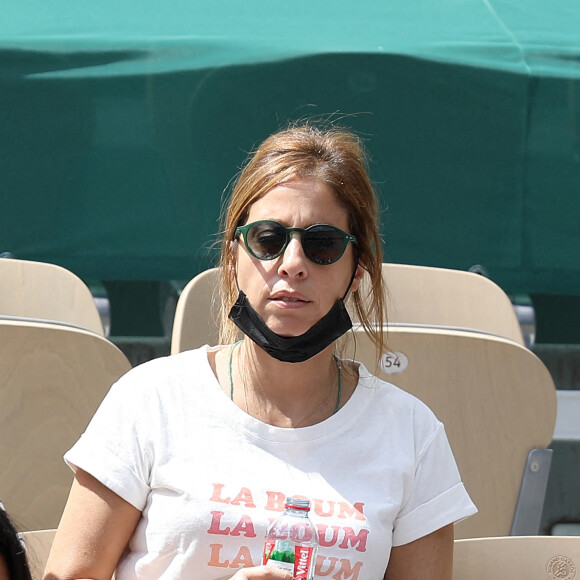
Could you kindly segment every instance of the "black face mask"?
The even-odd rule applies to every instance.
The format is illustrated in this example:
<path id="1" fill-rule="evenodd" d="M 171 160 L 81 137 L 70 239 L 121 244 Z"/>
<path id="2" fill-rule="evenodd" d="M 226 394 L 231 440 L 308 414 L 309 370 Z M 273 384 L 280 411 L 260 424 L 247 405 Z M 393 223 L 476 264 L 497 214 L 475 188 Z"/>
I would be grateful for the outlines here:
<path id="1" fill-rule="evenodd" d="M 233 321 L 240 330 L 271 356 L 280 361 L 293 363 L 306 361 L 319 353 L 345 333 L 352 327 L 352 322 L 345 306 L 343 298 L 340 298 L 326 315 L 303 334 L 295 337 L 284 337 L 277 334 L 270 329 L 251 305 L 244 293 L 240 289 L 238 298 L 229 313 L 229 319 Z"/>
<path id="2" fill-rule="evenodd" d="M 344 300 L 349 291 L 356 274 L 357 266 L 355 267 L 347 289 L 343 297 L 338 300 L 326 315 L 303 334 L 295 337 L 284 337 L 277 334 L 270 329 L 251 305 L 243 291 L 239 290 L 239 295 L 229 314 L 229 319 L 247 336 L 271 356 L 279 361 L 296 363 L 306 361 L 319 353 L 352 328 L 352 322 L 345 305 Z"/>

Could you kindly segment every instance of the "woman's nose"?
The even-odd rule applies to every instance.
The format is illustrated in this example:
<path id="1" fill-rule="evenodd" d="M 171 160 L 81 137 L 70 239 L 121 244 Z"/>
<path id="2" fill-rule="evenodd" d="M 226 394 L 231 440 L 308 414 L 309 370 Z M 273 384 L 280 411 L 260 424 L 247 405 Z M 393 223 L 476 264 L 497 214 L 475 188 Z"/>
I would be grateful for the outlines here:
<path id="1" fill-rule="evenodd" d="M 304 278 L 307 274 L 307 260 L 302 247 L 300 235 L 298 232 L 290 232 L 290 240 L 281 257 L 282 258 L 279 267 L 279 274 L 291 277 L 297 277 Z"/>

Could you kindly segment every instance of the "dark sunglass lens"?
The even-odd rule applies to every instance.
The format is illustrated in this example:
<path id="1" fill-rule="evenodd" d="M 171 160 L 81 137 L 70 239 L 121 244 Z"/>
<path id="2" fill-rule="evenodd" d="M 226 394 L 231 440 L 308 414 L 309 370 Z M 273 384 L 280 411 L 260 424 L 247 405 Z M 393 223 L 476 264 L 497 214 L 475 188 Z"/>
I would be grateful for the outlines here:
<path id="1" fill-rule="evenodd" d="M 247 233 L 247 244 L 254 255 L 258 258 L 264 260 L 272 259 L 278 256 L 284 248 L 286 241 L 286 231 L 281 225 L 274 222 L 259 222 L 250 228 Z"/>
<path id="2" fill-rule="evenodd" d="M 330 264 L 338 260 L 341 256 L 345 247 L 345 241 L 343 233 L 335 227 L 320 225 L 322 226 L 314 226 L 308 229 L 303 235 L 302 240 L 304 251 L 307 257 L 318 264 Z"/>

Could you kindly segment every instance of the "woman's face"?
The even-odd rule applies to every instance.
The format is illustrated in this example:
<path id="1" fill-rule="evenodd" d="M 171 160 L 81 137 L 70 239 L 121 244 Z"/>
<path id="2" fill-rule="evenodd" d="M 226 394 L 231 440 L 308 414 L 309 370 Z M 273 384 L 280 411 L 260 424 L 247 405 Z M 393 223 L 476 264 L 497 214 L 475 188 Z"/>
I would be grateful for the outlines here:
<path id="1" fill-rule="evenodd" d="M 246 295 L 252 305 L 270 329 L 283 336 L 297 336 L 305 332 L 324 316 L 346 291 L 355 266 L 353 248 L 351 242 L 338 262 L 328 265 L 318 265 L 304 256 L 299 236 L 292 237 L 283 254 L 276 259 L 263 261 L 255 258 L 249 254 L 241 238 L 234 251 L 239 287 Z M 338 203 L 332 190 L 326 183 L 312 179 L 304 179 L 286 183 L 272 189 L 250 207 L 247 223 L 263 220 L 274 220 L 287 227 L 307 228 L 312 225 L 321 223 L 333 225 L 348 233 L 348 217 L 344 208 Z M 359 265 L 350 291 L 357 290 L 363 271 Z"/>

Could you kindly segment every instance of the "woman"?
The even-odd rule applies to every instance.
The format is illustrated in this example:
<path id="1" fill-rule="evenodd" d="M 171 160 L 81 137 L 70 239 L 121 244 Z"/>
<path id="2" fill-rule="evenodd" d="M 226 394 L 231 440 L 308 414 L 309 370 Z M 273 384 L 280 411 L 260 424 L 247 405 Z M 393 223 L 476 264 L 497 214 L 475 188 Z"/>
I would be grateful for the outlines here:
<path id="1" fill-rule="evenodd" d="M 152 361 L 131 371 L 113 387 L 82 438 L 64 458 L 77 473 L 47 567 L 47 578 L 110 578 L 117 567 L 117 578 L 172 578 L 249 580 L 287 578 L 283 571 L 259 565 L 267 524 L 280 514 L 286 495 L 301 495 L 312 500 L 311 517 L 320 535 L 316 576 L 368 580 L 451 580 L 453 523 L 476 511 L 463 487 L 441 425 L 423 404 L 391 385 L 378 381 L 361 365 L 335 355 L 336 340 L 351 327 L 343 302 L 348 299 L 380 349 L 383 341 L 376 329 L 383 321 L 381 259 L 376 198 L 365 170 L 361 146 L 353 134 L 337 129 L 321 130 L 306 124 L 275 134 L 262 144 L 239 177 L 227 209 L 222 253 L 223 291 L 222 344 Z M 359 286 L 365 270 L 371 279 L 371 297 L 359 296 Z"/>

